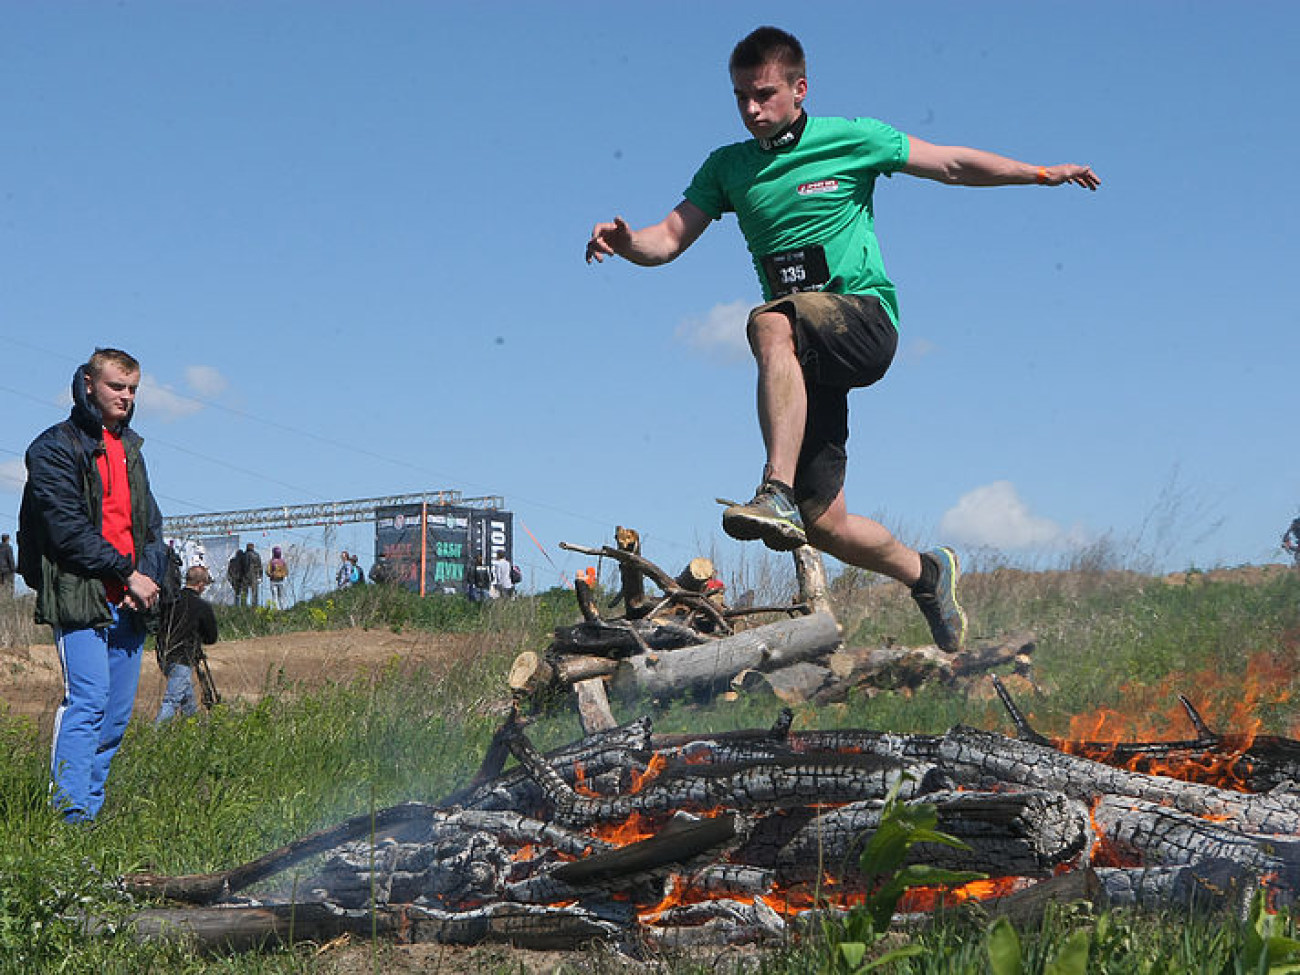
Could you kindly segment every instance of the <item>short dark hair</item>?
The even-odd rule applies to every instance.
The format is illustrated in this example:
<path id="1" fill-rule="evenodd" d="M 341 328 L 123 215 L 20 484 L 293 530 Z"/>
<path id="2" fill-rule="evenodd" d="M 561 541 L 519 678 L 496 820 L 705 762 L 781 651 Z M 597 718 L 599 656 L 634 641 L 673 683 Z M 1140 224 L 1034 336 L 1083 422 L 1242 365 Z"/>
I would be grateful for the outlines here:
<path id="1" fill-rule="evenodd" d="M 806 75 L 805 55 L 801 43 L 791 34 L 774 26 L 761 26 L 742 39 L 734 48 L 729 61 L 729 70 L 754 69 L 770 62 L 778 62 L 785 68 L 786 76 L 791 83 Z"/>
<path id="2" fill-rule="evenodd" d="M 88 371 L 93 378 L 98 378 L 105 364 L 111 362 L 117 365 L 126 373 L 140 373 L 140 363 L 128 353 L 119 349 L 111 348 L 97 348 L 88 361 L 87 365 Z"/>

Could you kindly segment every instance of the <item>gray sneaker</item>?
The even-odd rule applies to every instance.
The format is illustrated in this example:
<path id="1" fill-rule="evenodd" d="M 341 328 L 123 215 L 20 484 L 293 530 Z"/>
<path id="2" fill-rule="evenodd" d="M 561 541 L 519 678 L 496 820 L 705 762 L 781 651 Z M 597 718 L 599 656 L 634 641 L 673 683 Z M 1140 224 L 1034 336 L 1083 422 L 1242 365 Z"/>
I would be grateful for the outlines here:
<path id="1" fill-rule="evenodd" d="M 743 541 L 761 539 L 767 547 L 776 551 L 791 551 L 805 545 L 807 541 L 799 509 L 783 486 L 770 481 L 765 481 L 749 504 L 733 504 L 725 509 L 722 519 L 723 530 L 732 538 Z"/>
<path id="2" fill-rule="evenodd" d="M 922 558 L 931 560 L 939 566 L 938 579 L 933 593 L 913 591 L 912 595 L 928 624 L 935 642 L 940 649 L 952 653 L 964 649 L 967 633 L 967 618 L 957 599 L 957 585 L 960 574 L 959 560 L 955 552 L 948 547 L 938 547 L 922 554 Z"/>

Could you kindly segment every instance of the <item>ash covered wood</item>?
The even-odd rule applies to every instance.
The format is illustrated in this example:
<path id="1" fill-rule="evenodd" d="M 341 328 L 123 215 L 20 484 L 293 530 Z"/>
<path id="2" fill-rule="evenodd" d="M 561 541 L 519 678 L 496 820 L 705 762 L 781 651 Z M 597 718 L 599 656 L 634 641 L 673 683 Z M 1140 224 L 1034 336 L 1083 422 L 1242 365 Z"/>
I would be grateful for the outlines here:
<path id="1" fill-rule="evenodd" d="M 1288 903 L 1300 881 L 1300 796 L 1284 791 L 1254 794 L 1117 768 L 1043 744 L 959 726 L 942 735 L 914 735 L 864 730 L 794 731 L 788 710 L 769 728 L 714 734 L 654 734 L 647 718 L 543 755 L 532 747 L 516 714 L 502 726 L 474 783 L 440 804 L 407 803 L 345 821 L 229 871 L 192 877 L 130 876 L 121 882 L 127 892 L 200 904 L 226 903 L 220 924 L 205 912 L 142 911 L 137 931 L 245 946 L 287 936 L 286 917 L 305 919 L 294 936 L 326 937 L 330 931 L 378 929 L 399 938 L 450 941 L 501 939 L 527 945 L 636 937 L 664 943 L 729 943 L 780 936 L 808 908 L 792 906 L 815 891 L 866 892 L 858 860 L 891 788 L 900 785 L 902 801 L 934 805 L 940 829 L 966 842 L 969 851 L 922 843 L 910 851 L 914 861 L 1015 879 L 1013 893 L 986 908 L 1032 915 L 1050 901 L 1075 896 L 1117 905 L 1179 904 L 1190 910 L 1235 910 L 1262 884 L 1277 902 Z M 310 856 L 316 858 L 311 877 L 298 885 L 299 905 L 240 901 L 252 884 Z M 519 767 L 502 771 L 506 751 L 518 758 Z"/>

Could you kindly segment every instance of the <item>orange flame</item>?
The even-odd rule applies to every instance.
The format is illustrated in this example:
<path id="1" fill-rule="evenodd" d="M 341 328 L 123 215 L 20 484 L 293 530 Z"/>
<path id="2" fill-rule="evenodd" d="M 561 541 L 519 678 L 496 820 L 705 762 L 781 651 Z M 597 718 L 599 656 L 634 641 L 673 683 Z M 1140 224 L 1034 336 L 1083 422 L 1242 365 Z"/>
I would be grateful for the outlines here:
<path id="1" fill-rule="evenodd" d="M 622 846 L 650 838 L 657 834 L 657 826 L 653 819 L 635 810 L 624 820 L 618 823 L 598 824 L 591 828 L 591 832 L 597 838 L 618 846 Z"/>
<path id="2" fill-rule="evenodd" d="M 584 765 L 580 762 L 574 763 L 574 791 L 583 796 L 591 798 L 599 798 L 599 794 L 590 788 L 587 784 L 587 778 Z"/>
<path id="3" fill-rule="evenodd" d="M 650 782 L 657 778 L 667 766 L 667 760 L 663 755 L 656 753 L 651 759 L 643 773 L 632 771 L 629 791 L 631 795 L 639 792 Z"/>
<path id="4" fill-rule="evenodd" d="M 1155 685 L 1124 684 L 1119 690 L 1121 704 L 1071 718 L 1069 739 L 1055 743 L 1064 752 L 1111 763 L 1121 742 L 1189 740 L 1195 737 L 1178 697 L 1179 689 L 1194 688 L 1186 697 L 1212 728 L 1232 728 L 1233 734 L 1220 734 L 1220 751 L 1165 755 L 1137 754 L 1120 764 L 1129 770 L 1247 792 L 1251 765 L 1245 757 L 1263 724 L 1258 712 L 1264 707 L 1273 707 L 1290 699 L 1286 688 L 1300 675 L 1294 659 L 1278 654 L 1257 651 L 1248 658 L 1244 674 L 1225 675 L 1213 670 L 1170 673 Z"/>
<path id="5" fill-rule="evenodd" d="M 929 912 L 941 907 L 951 907 L 964 902 L 987 900 L 1000 898 L 1033 885 L 1036 881 L 1027 877 L 1010 876 L 975 881 L 953 888 L 923 887 L 912 888 L 905 892 L 898 906 L 901 912 Z"/>

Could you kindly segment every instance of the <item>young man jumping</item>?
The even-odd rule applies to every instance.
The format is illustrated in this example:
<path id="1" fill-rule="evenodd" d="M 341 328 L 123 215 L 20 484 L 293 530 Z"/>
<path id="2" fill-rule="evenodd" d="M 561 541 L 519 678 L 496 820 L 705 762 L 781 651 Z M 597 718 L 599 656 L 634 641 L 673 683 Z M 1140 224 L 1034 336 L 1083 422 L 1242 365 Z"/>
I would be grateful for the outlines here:
<path id="1" fill-rule="evenodd" d="M 844 497 L 849 389 L 872 385 L 884 376 L 896 351 L 898 311 L 895 289 L 887 275 L 874 229 L 873 191 L 877 176 L 900 172 L 945 183 L 970 186 L 1072 184 L 1095 191 L 1100 181 L 1089 167 L 1073 164 L 1038 166 L 970 148 L 929 144 L 873 119 L 809 117 L 802 108 L 808 92 L 804 54 L 798 39 L 776 27 L 760 27 L 735 46 L 729 66 L 739 114 L 752 139 L 716 149 L 697 172 L 680 204 L 658 223 L 634 231 L 621 217 L 595 226 L 585 249 L 588 263 L 616 255 L 643 267 L 669 263 L 690 247 L 712 221 L 735 212 L 767 301 L 750 312 L 746 334 L 758 367 L 758 416 L 767 456 L 760 487 L 751 502 L 726 508 L 722 528 L 739 540 L 761 539 L 769 548 L 785 551 L 808 543 L 851 565 L 886 575 L 909 586 L 938 646 L 951 652 L 963 647 L 968 623 L 957 599 L 958 558 L 947 546 L 920 553 L 902 544 L 879 522 L 848 512 Z"/>

